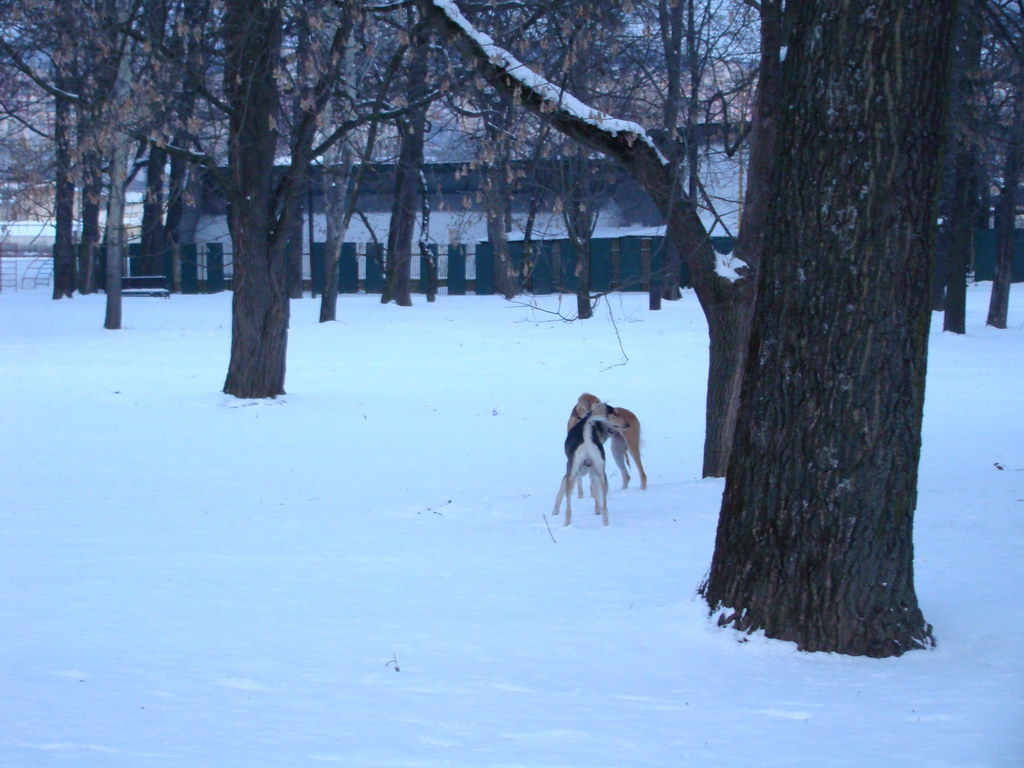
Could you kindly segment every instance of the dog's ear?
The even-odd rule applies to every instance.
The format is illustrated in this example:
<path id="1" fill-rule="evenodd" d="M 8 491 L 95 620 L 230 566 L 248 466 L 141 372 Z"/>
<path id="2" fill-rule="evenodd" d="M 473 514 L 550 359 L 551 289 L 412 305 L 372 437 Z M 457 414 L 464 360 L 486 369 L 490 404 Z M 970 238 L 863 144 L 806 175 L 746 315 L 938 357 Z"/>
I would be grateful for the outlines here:
<path id="1" fill-rule="evenodd" d="M 615 408 L 609 405 L 607 405 L 607 413 L 610 415 L 615 415 L 616 413 Z"/>

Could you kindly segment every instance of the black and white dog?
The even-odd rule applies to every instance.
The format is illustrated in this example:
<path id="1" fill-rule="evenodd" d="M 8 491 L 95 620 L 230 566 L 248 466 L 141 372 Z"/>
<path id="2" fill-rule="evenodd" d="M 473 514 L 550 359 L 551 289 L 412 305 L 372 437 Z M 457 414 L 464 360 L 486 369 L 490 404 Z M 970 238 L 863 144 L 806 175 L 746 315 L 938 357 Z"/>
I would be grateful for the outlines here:
<path id="1" fill-rule="evenodd" d="M 566 500 L 565 526 L 571 524 L 571 504 L 572 490 L 578 478 L 582 478 L 584 472 L 589 473 L 595 502 L 595 514 L 601 514 L 603 525 L 608 525 L 607 495 L 608 483 L 605 471 L 605 456 L 603 443 L 611 432 L 628 426 L 612 407 L 605 403 L 596 403 L 585 416 L 570 429 L 565 440 L 565 451 L 567 458 L 567 468 L 562 480 L 554 506 L 553 516 L 559 515 L 562 498 Z"/>

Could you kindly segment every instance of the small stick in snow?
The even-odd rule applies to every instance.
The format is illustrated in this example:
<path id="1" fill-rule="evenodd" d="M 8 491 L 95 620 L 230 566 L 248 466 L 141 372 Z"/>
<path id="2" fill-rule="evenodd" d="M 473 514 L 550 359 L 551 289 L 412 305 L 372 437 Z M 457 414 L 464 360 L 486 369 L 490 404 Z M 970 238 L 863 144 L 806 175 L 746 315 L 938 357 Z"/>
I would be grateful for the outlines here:
<path id="1" fill-rule="evenodd" d="M 557 544 L 557 541 L 554 536 L 550 528 L 546 515 L 542 515 L 549 534 L 553 542 Z"/>

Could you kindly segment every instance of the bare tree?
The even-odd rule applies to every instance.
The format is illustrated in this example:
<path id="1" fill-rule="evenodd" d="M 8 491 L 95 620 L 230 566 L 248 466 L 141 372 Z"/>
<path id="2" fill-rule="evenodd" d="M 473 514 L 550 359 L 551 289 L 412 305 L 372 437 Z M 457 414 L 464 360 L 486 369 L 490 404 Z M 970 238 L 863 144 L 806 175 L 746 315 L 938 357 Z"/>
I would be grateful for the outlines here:
<path id="1" fill-rule="evenodd" d="M 121 283 L 125 241 L 124 234 L 125 188 L 128 172 L 128 158 L 132 140 L 127 134 L 118 131 L 113 138 L 113 146 L 108 173 L 110 186 L 105 237 L 106 243 L 106 306 L 104 328 L 111 330 L 121 329 L 122 319 Z M 118 112 L 127 109 L 131 74 L 126 39 L 122 37 L 122 44 L 118 49 L 120 53 L 110 99 L 107 104 L 107 114 L 115 125 L 121 121 L 116 119 Z M 123 26 L 129 21 L 130 0 L 118 0 L 113 8 L 115 26 Z"/>
<path id="2" fill-rule="evenodd" d="M 395 167 L 394 198 L 388 231 L 385 284 L 381 299 L 382 303 L 394 302 L 400 306 L 412 306 L 410 278 L 413 235 L 420 208 L 421 175 L 424 161 L 427 121 L 428 67 L 429 43 L 426 27 L 417 21 L 415 8 L 409 7 L 406 11 L 406 27 L 408 40 L 405 104 L 416 105 L 396 120 L 399 138 L 399 152 Z"/>
<path id="3" fill-rule="evenodd" d="M 1021 174 L 1024 163 L 1024 90 L 1019 77 L 1012 90 L 1012 120 L 1007 137 L 1007 145 L 1003 169 L 1003 179 L 997 212 L 997 243 L 995 272 L 986 324 L 999 329 L 1006 329 L 1014 250 L 1014 235 Z"/>
<path id="4" fill-rule="evenodd" d="M 437 0 L 417 0 L 430 22 L 460 49 L 482 77 L 497 90 L 509 93 L 525 108 L 538 115 L 563 134 L 586 147 L 619 161 L 644 189 L 667 222 L 666 240 L 685 258 L 697 296 L 708 320 L 710 336 L 709 388 L 738 380 L 738 368 L 742 365 L 747 328 L 743 315 L 750 292 L 745 286 L 745 278 L 734 281 L 720 275 L 716 268 L 718 261 L 694 203 L 679 188 L 675 171 L 644 129 L 636 123 L 613 118 L 588 105 L 534 73 L 495 43 L 490 37 L 475 30 L 454 4 Z M 726 441 L 732 437 L 725 428 L 726 405 L 709 400 L 707 412 L 707 436 L 705 443 L 705 474 L 715 474 L 722 456 L 727 456 Z"/>
<path id="5" fill-rule="evenodd" d="M 284 387 L 289 306 L 284 252 L 286 228 L 275 217 L 273 172 L 278 140 L 276 125 L 281 107 L 276 78 L 281 43 L 282 5 L 280 1 L 253 4 L 243 0 L 228 0 L 225 5 L 224 26 L 225 59 L 224 88 L 230 111 L 230 146 L 229 223 L 234 249 L 231 356 L 224 391 L 240 398 L 264 398 L 284 394 Z"/>
<path id="6" fill-rule="evenodd" d="M 72 235 L 75 188 L 72 166 L 73 131 L 73 87 L 74 25 L 73 11 L 69 3 L 55 2 L 54 14 L 56 37 L 56 49 L 54 57 L 54 119 L 55 181 L 54 195 L 55 227 L 53 299 L 72 298 L 75 287 L 74 260 Z"/>

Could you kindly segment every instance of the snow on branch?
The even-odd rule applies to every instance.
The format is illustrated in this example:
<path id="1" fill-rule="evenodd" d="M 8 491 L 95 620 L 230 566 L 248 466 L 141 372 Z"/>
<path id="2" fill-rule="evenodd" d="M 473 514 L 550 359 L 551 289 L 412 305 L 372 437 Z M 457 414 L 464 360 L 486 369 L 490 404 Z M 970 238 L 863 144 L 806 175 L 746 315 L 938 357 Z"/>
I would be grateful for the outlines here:
<path id="1" fill-rule="evenodd" d="M 614 118 L 594 107 L 584 103 L 571 94 L 536 73 L 494 42 L 490 36 L 475 29 L 466 18 L 453 0 L 423 0 L 424 13 L 432 13 L 436 23 L 441 13 L 449 34 L 454 33 L 472 48 L 478 62 L 487 61 L 490 65 L 490 76 L 507 80 L 506 85 L 514 86 L 520 99 L 531 103 L 540 112 L 548 115 L 557 127 L 601 151 L 616 154 L 615 146 L 624 140 L 628 148 L 638 143 L 647 147 L 662 165 L 667 165 L 667 161 L 644 128 L 635 122 Z M 573 130 L 574 126 L 593 129 L 582 133 Z"/>

